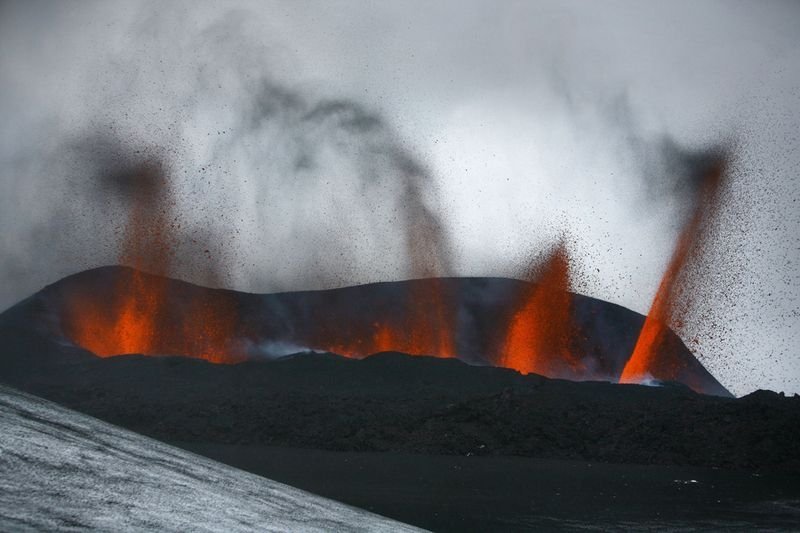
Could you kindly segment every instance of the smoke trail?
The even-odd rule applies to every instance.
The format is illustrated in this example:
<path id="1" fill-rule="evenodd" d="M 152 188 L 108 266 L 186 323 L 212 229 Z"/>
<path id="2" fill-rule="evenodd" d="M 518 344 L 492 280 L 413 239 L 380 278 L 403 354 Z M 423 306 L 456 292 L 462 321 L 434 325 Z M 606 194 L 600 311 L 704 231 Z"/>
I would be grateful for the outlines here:
<path id="1" fill-rule="evenodd" d="M 370 112 L 356 102 L 345 99 L 326 99 L 318 100 L 263 79 L 253 94 L 248 95 L 230 135 L 220 140 L 214 150 L 221 160 L 245 146 L 270 146 L 276 135 L 281 135 L 284 153 L 276 155 L 290 164 L 279 167 L 300 198 L 294 198 L 292 207 L 302 209 L 303 197 L 319 195 L 321 173 L 330 173 L 343 178 L 344 186 L 335 192 L 347 200 L 336 208 L 337 215 L 344 215 L 345 226 L 334 241 L 344 247 L 355 231 L 370 232 L 372 228 L 352 227 L 348 221 L 354 211 L 366 217 L 368 223 L 375 223 L 378 216 L 392 214 L 392 233 L 403 235 L 403 248 L 399 252 L 406 262 L 405 268 L 406 276 L 415 278 L 446 275 L 451 272 L 447 237 L 439 218 L 428 205 L 426 199 L 432 195 L 433 180 L 422 164 L 402 145 L 396 134 L 380 115 Z M 384 233 L 379 232 L 370 239 L 374 247 L 382 250 L 380 239 L 391 239 Z M 258 195 L 283 193 L 279 187 L 265 191 L 257 189 L 253 192 Z M 375 209 L 376 205 L 383 206 L 387 214 Z"/>
<path id="2" fill-rule="evenodd" d="M 134 41 L 154 44 L 133 57 L 126 51 L 111 54 L 102 63 L 89 65 L 86 80 L 103 80 L 83 90 L 86 116 L 70 127 L 51 130 L 52 150 L 32 150 L 16 168 L 28 167 L 32 182 L 44 174 L 52 176 L 53 187 L 37 190 L 36 205 L 43 209 L 37 232 L 26 231 L 21 239 L 38 257 L 10 254 L 4 257 L 4 273 L 25 270 L 32 261 L 59 263 L 68 272 L 101 264 L 123 262 L 211 286 L 232 286 L 253 290 L 326 287 L 378 280 L 446 275 L 452 271 L 447 234 L 436 212 L 436 189 L 429 172 L 382 115 L 351 99 L 300 87 L 273 74 L 269 58 L 275 56 L 248 33 L 245 16 L 232 10 L 202 28 L 168 28 L 175 16 L 153 17 L 145 12 L 129 30 Z M 119 256 L 132 203 L 142 208 L 140 229 L 154 238 L 148 227 L 169 227 L 169 243 L 139 238 L 141 245 L 163 248 L 149 255 L 167 262 L 168 266 L 139 261 L 148 254 L 139 249 L 137 258 Z M 145 192 L 147 176 L 163 176 L 163 188 Z"/>

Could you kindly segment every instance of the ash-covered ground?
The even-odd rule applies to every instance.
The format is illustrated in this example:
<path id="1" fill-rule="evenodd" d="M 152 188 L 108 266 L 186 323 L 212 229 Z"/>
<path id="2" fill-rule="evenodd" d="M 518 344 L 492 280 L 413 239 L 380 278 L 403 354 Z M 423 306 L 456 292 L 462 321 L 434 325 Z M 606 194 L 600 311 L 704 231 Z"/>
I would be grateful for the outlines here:
<path id="1" fill-rule="evenodd" d="M 358 531 L 418 531 L 413 528 L 195 455 L 0 385 L 0 529 L 7 531 L 103 530 L 110 531 Z"/>
<path id="2" fill-rule="evenodd" d="M 566 381 L 489 366 L 471 365 L 454 358 L 437 358 L 386 352 L 360 359 L 311 352 L 218 365 L 199 358 L 133 355 L 99 358 L 57 334 L 60 317 L 50 301 L 59 285 L 49 287 L 0 315 L 0 380 L 73 409 L 248 470 L 423 527 L 439 530 L 511 530 L 554 527 L 585 527 L 601 517 L 606 528 L 651 527 L 726 529 L 791 529 L 800 523 L 800 398 L 759 391 L 743 398 L 698 394 L 682 383 L 666 382 L 657 386 L 623 385 L 599 381 Z M 613 307 L 620 324 L 635 323 L 621 308 Z M 263 302 L 260 295 L 243 295 L 249 306 Z M 347 304 L 341 293 L 331 292 L 325 298 Z M 298 299 L 314 300 L 316 293 L 299 293 Z M 181 291 L 194 291 L 198 287 L 183 285 Z"/>
<path id="3" fill-rule="evenodd" d="M 193 359 L 134 356 L 85 360 L 15 382 L 18 386 L 69 407 L 162 440 L 312 448 L 346 451 L 388 451 L 430 454 L 518 456 L 626 463 L 800 470 L 800 400 L 762 391 L 737 400 L 697 394 L 678 384 L 651 387 L 593 382 L 574 382 L 521 375 L 513 370 L 470 366 L 459 361 L 386 353 L 355 361 L 328 354 L 306 354 L 275 361 L 217 365 Z"/>
<path id="4" fill-rule="evenodd" d="M 194 359 L 134 356 L 87 360 L 63 366 L 49 375 L 32 376 L 18 385 L 75 409 L 231 465 L 398 520 L 437 531 L 510 531 L 560 529 L 721 530 L 795 530 L 800 523 L 799 400 L 763 391 L 740 400 L 700 395 L 680 386 L 651 387 L 551 380 L 490 367 L 473 367 L 457 361 L 383 353 L 360 361 L 322 354 L 308 354 L 270 362 L 217 365 Z"/>

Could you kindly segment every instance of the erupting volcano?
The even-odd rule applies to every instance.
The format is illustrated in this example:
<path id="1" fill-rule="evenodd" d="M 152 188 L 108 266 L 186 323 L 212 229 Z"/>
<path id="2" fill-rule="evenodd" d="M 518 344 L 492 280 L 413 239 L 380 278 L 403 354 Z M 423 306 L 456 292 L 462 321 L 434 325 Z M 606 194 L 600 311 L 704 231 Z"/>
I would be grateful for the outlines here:
<path id="1" fill-rule="evenodd" d="M 684 230 L 648 317 L 639 325 L 633 317 L 609 319 L 618 312 L 570 293 L 570 260 L 565 243 L 561 240 L 529 274 L 530 282 L 491 281 L 484 287 L 467 279 L 435 277 L 447 269 L 436 218 L 419 204 L 414 204 L 416 216 L 424 222 L 409 225 L 407 252 L 412 272 L 424 275 L 423 279 L 348 289 L 350 296 L 338 296 L 338 292 L 298 293 L 298 298 L 267 294 L 268 305 L 229 291 L 194 288 L 176 283 L 171 279 L 182 228 L 168 175 L 159 163 L 145 162 L 111 176 L 110 182 L 125 202 L 126 212 L 118 261 L 133 268 L 107 272 L 87 285 L 69 286 L 59 292 L 60 336 L 100 357 L 128 354 L 189 356 L 217 363 L 235 363 L 255 358 L 276 357 L 275 346 L 328 352 L 359 359 L 380 352 L 400 352 L 413 355 L 461 359 L 474 364 L 501 366 L 527 373 L 578 380 L 598 379 L 628 383 L 648 378 L 682 381 L 698 391 L 717 393 L 725 390 L 705 372 L 667 325 L 673 317 L 677 280 L 709 216 L 721 182 L 721 164 L 706 173 L 694 212 Z"/>
<path id="2" fill-rule="evenodd" d="M 0 485 L 0 530 L 192 530 L 413 531 L 685 530 L 800 531 L 800 150 L 799 1 L 755 2 L 573 2 L 554 0 L 494 2 L 252 1 L 0 2 Z"/>

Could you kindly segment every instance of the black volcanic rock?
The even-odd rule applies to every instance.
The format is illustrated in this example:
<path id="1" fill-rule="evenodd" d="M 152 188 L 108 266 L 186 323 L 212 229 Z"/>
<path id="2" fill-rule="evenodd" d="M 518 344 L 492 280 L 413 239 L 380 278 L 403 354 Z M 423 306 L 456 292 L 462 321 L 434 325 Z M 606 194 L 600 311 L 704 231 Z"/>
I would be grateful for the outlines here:
<path id="1" fill-rule="evenodd" d="M 701 395 L 681 386 L 652 387 L 548 379 L 500 368 L 471 366 L 455 360 L 382 353 L 359 361 L 322 354 L 309 354 L 275 360 L 223 366 L 183 357 L 123 356 L 105 359 L 92 358 L 27 377 L 13 384 L 79 411 L 165 441 L 312 448 L 345 451 L 386 451 L 454 455 L 506 455 L 611 462 L 800 470 L 800 398 L 760 395 L 756 398 L 735 399 Z"/>
<path id="2" fill-rule="evenodd" d="M 762 391 L 741 399 L 697 394 L 679 382 L 655 386 L 621 385 L 599 381 L 576 382 L 521 374 L 513 370 L 446 359 L 384 352 L 358 360 L 316 351 L 226 365 L 185 357 L 128 355 L 100 359 L 59 336 L 59 298 L 69 291 L 87 288 L 93 278 L 110 275 L 116 269 L 103 269 L 75 276 L 47 288 L 0 315 L 0 380 L 93 416 L 166 441 L 281 446 L 353 451 L 386 451 L 466 455 L 508 455 L 600 461 L 800 470 L 800 400 Z M 283 325 L 291 324 L 307 306 L 326 306 L 328 313 L 347 312 L 355 298 L 363 311 L 403 284 L 381 284 L 347 289 L 266 296 L 231 293 L 240 299 L 240 310 L 245 320 L 273 298 L 281 298 Z M 508 280 L 449 280 L 467 294 L 476 286 L 507 285 Z M 203 288 L 175 281 L 174 289 L 187 297 Z M 623 324 L 637 315 L 613 305 Z M 576 296 L 577 300 L 602 311 L 604 303 Z M 268 320 L 263 326 L 264 336 L 280 329 Z M 381 296 L 368 303 L 370 290 Z"/>
<path id="3" fill-rule="evenodd" d="M 526 282 L 500 278 L 442 278 L 368 284 L 337 289 L 260 295 L 209 289 L 176 280 L 167 280 L 165 285 L 170 316 L 160 317 L 166 329 L 185 319 L 180 315 L 191 301 L 211 301 L 214 296 L 223 295 L 236 306 L 236 343 L 245 347 L 247 358 L 258 359 L 307 350 L 332 351 L 337 343 L 374 338 L 376 324 L 395 324 L 399 332 L 404 330 L 403 313 L 408 313 L 409 295 L 436 294 L 453 318 L 452 326 L 456 352 L 463 361 L 477 365 L 490 365 L 499 358 L 498 351 L 520 295 L 525 293 Z M 55 343 L 59 346 L 70 347 L 77 358 L 81 347 L 73 346 L 64 328 L 69 303 L 78 296 L 85 302 L 101 306 L 108 300 L 117 282 L 133 275 L 133 270 L 123 267 L 104 267 L 75 274 L 51 285 L 0 315 L 0 341 L 13 344 L 19 341 L 5 337 L 27 336 L 25 343 Z M 617 381 L 635 345 L 644 317 L 620 306 L 571 292 L 572 320 L 577 330 L 572 337 L 572 351 L 581 358 L 582 370 L 576 374 L 567 368 L 558 376 L 567 379 Z M 703 393 L 725 396 L 731 395 L 697 360 L 676 335 L 671 334 L 668 344 L 673 359 L 680 361 L 681 370 L 676 379 Z M 164 283 L 164 278 L 140 273 L 146 284 Z M 166 345 L 160 354 L 186 355 L 172 352 Z M 17 359 L 27 360 L 30 355 L 20 354 Z M 414 312 L 425 313 L 425 309 L 415 308 Z M 50 351 L 42 346 L 38 352 Z"/>

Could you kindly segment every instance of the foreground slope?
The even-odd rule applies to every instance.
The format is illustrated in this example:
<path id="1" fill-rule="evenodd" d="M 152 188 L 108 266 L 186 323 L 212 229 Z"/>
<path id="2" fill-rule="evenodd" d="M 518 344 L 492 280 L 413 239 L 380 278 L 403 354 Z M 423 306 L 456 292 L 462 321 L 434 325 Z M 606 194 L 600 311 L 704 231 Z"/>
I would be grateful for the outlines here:
<path id="1" fill-rule="evenodd" d="M 800 470 L 800 398 L 762 392 L 738 399 L 698 394 L 677 383 L 656 387 L 547 379 L 502 368 L 471 366 L 457 360 L 384 353 L 357 360 L 326 354 L 301 354 L 276 360 L 223 365 L 182 357 L 122 356 L 107 358 L 93 357 L 56 366 L 40 365 L 38 372 L 13 377 L 0 371 L 0 381 L 114 424 L 166 441 L 282 446 L 348 451 L 386 451 L 424 454 L 518 456 L 612 462 Z"/>
<path id="2" fill-rule="evenodd" d="M 33 530 L 66 530 L 92 528 L 104 530 L 215 531 L 417 531 L 411 527 L 235 469 L 152 440 L 4 386 L 0 387 L 0 529 L 8 531 Z"/>

